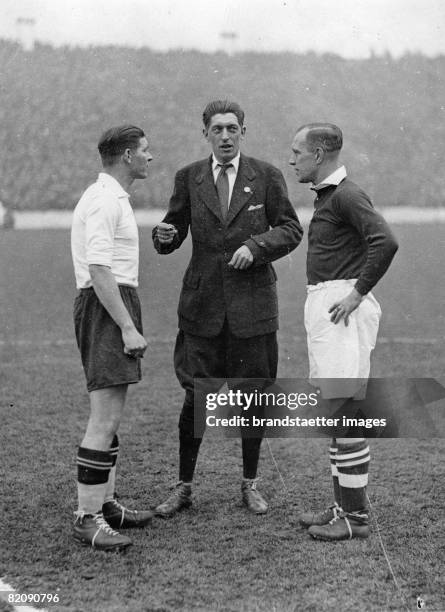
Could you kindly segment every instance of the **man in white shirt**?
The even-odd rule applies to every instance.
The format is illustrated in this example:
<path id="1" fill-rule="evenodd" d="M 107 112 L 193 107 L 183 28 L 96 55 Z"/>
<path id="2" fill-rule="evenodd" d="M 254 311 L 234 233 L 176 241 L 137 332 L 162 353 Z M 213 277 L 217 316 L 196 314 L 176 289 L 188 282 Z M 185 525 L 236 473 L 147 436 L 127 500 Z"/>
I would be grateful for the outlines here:
<path id="1" fill-rule="evenodd" d="M 104 167 L 96 182 L 85 191 L 74 211 L 71 238 L 72 255 L 78 293 L 74 306 L 74 319 L 77 342 L 80 350 L 90 399 L 90 416 L 86 432 L 78 451 L 78 508 L 72 537 L 79 543 L 102 550 L 124 549 L 132 543 L 130 539 L 112 528 L 142 527 L 150 521 L 152 512 L 129 510 L 117 502 L 114 492 L 116 461 L 119 448 L 117 433 L 123 412 L 128 384 L 138 382 L 141 377 L 140 361 L 147 347 L 142 331 L 140 304 L 137 294 L 139 253 L 138 230 L 127 190 L 136 178 L 145 179 L 148 174 L 148 165 L 152 158 L 144 132 L 135 126 L 126 125 L 108 129 L 101 138 L 98 147 Z"/>

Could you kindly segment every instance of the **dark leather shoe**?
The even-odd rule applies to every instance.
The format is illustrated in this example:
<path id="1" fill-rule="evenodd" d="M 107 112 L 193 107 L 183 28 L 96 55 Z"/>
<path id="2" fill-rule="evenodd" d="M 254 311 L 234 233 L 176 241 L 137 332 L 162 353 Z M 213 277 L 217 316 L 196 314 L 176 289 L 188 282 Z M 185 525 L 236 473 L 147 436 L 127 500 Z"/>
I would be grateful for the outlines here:
<path id="1" fill-rule="evenodd" d="M 180 482 L 176 486 L 174 492 L 168 497 L 166 501 L 159 505 L 155 509 L 155 514 L 160 517 L 167 518 L 171 517 L 179 511 L 192 505 L 191 494 L 191 486 Z"/>
<path id="2" fill-rule="evenodd" d="M 302 526 L 307 528 L 313 525 L 325 525 L 329 523 L 336 515 L 341 509 L 336 503 L 324 510 L 317 512 L 304 512 L 299 515 L 298 520 Z"/>
<path id="3" fill-rule="evenodd" d="M 247 507 L 249 511 L 255 514 L 265 514 L 269 508 L 267 503 L 257 490 L 256 485 L 256 480 L 243 480 L 241 488 L 242 492 L 242 496 L 243 502 Z"/>
<path id="4" fill-rule="evenodd" d="M 102 508 L 103 516 L 109 525 L 114 528 L 141 528 L 145 526 L 150 522 L 154 515 L 154 513 L 150 510 L 139 511 L 126 508 L 115 499 L 111 501 L 105 502 Z"/>
<path id="5" fill-rule="evenodd" d="M 318 539 L 326 541 L 335 541 L 356 538 L 367 538 L 369 535 L 368 514 L 360 512 L 348 513 L 341 511 L 326 525 L 314 525 L 309 528 L 308 532 L 314 539 Z"/>

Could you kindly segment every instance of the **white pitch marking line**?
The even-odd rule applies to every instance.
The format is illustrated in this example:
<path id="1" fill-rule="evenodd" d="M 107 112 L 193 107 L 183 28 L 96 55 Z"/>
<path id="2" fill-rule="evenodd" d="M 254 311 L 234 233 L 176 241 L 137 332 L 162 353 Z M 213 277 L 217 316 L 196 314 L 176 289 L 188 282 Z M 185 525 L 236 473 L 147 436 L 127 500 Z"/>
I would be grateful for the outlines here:
<path id="1" fill-rule="evenodd" d="M 25 605 L 14 606 L 11 602 L 8 602 L 7 598 L 3 594 L 3 592 L 7 592 L 10 594 L 17 594 L 14 588 L 5 582 L 0 577 L 0 598 L 9 603 L 10 603 L 16 612 L 49 612 L 43 608 L 35 608 L 31 606 Z"/>

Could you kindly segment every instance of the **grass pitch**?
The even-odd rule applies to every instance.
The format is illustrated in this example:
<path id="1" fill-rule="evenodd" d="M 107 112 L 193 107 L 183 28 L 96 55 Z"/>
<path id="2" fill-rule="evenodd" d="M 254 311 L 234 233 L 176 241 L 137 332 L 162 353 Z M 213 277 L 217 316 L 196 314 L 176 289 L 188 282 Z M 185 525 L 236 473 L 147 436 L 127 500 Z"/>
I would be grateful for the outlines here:
<path id="1" fill-rule="evenodd" d="M 204 440 L 198 463 L 193 508 L 170 520 L 156 519 L 151 527 L 131 533 L 135 545 L 124 554 L 110 554 L 77 548 L 69 536 L 76 497 L 75 449 L 82 436 L 88 413 L 88 400 L 72 328 L 71 313 L 75 292 L 69 250 L 69 233 L 61 230 L 2 232 L 0 248 L 2 334 L 0 461 L 1 483 L 0 574 L 21 593 L 59 593 L 60 604 L 47 606 L 51 610 L 90 612 L 189 611 L 306 612 L 416 609 L 416 597 L 424 598 L 428 610 L 445 610 L 443 533 L 445 440 L 373 440 L 369 495 L 400 591 L 394 584 L 375 529 L 369 540 L 334 543 L 313 542 L 296 523 L 296 515 L 302 508 L 323 506 L 331 501 L 327 440 L 270 439 L 270 447 L 284 481 L 284 487 L 265 442 L 260 465 L 261 489 L 271 506 L 267 516 L 252 517 L 242 508 L 240 492 L 241 456 L 239 440 Z M 149 230 L 141 231 L 141 298 L 149 347 L 144 363 L 144 381 L 130 389 L 127 413 L 120 434 L 122 448 L 117 487 L 124 502 L 139 507 L 159 504 L 177 478 L 177 421 L 183 394 L 173 373 L 172 355 L 176 324 L 176 305 L 190 246 L 171 256 L 157 256 L 152 247 Z M 401 247 L 394 265 L 375 291 L 385 313 L 373 362 L 373 376 L 442 377 L 445 372 L 443 286 L 440 281 L 445 249 L 442 226 L 396 226 Z M 304 245 L 277 265 L 281 310 L 279 376 L 304 377 L 308 370 L 302 318 L 304 295 Z M 0 601 L 0 612 L 12 609 Z"/>

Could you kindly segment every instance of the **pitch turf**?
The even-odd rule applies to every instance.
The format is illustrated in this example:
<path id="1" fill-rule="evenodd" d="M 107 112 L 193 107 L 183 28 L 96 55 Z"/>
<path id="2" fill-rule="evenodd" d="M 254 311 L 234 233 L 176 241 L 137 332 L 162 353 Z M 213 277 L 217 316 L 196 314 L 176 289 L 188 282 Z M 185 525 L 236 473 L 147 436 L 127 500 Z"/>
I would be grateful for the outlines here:
<path id="1" fill-rule="evenodd" d="M 370 540 L 332 544 L 312 541 L 296 523 L 296 515 L 303 507 L 322 506 L 331 501 L 326 440 L 270 440 L 271 448 L 286 487 L 281 481 L 265 443 L 261 461 L 261 490 L 270 503 L 269 515 L 251 518 L 241 505 L 239 485 L 241 465 L 239 441 L 204 441 L 198 465 L 193 508 L 170 520 L 156 520 L 149 529 L 133 532 L 134 546 L 124 554 L 105 554 L 77 548 L 69 537 L 75 501 L 75 448 L 82 436 L 88 412 L 88 402 L 71 324 L 72 299 L 75 293 L 69 251 L 69 232 L 49 229 L 45 231 L 4 232 L 0 235 L 1 307 L 1 387 L 0 472 L 1 476 L 0 573 L 22 593 L 59 593 L 61 603 L 48 609 L 85 612 L 194 611 L 258 611 L 399 610 L 416 608 L 416 596 L 422 596 L 429 610 L 445 610 L 444 571 L 444 440 L 376 440 L 371 443 L 372 457 L 370 497 L 402 596 L 393 582 L 375 530 Z M 127 416 L 122 427 L 118 487 L 122 499 L 138 507 L 154 505 L 162 500 L 177 477 L 177 418 L 182 396 L 172 369 L 172 353 L 176 324 L 175 309 L 190 246 L 174 256 L 159 257 L 152 248 L 148 229 L 141 232 L 141 296 L 146 334 L 151 343 L 144 364 L 144 382 L 130 389 Z M 445 371 L 443 262 L 445 258 L 443 226 L 396 226 L 401 245 L 396 261 L 376 292 L 384 313 L 379 342 L 374 355 L 374 376 L 443 377 Z M 302 320 L 304 296 L 304 245 L 289 258 L 277 263 L 281 304 L 280 376 L 304 376 L 308 370 Z"/>

